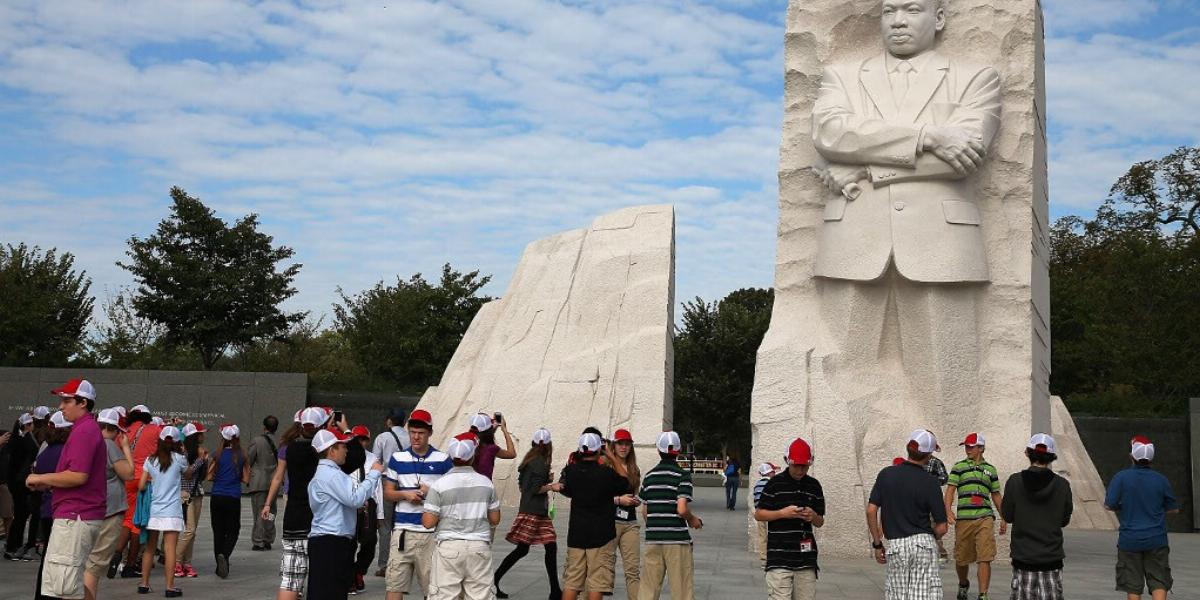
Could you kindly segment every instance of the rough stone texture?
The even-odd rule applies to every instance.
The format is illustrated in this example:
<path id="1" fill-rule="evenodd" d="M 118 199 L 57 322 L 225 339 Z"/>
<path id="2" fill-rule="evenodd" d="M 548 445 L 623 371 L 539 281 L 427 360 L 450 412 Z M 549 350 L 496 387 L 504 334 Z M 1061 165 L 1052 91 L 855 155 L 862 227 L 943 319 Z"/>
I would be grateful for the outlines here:
<path id="1" fill-rule="evenodd" d="M 505 504 L 517 503 L 516 468 L 538 426 L 551 430 L 556 445 L 554 472 L 562 466 L 584 427 L 594 425 L 607 433 L 619 427 L 631 430 L 643 468 L 649 468 L 658 459 L 653 449 L 657 434 L 672 424 L 674 256 L 674 214 L 671 206 L 631 207 L 600 217 L 589 228 L 569 231 L 529 244 L 504 296 L 480 308 L 437 386 L 429 388 L 417 406 L 433 414 L 434 446 L 443 447 L 447 438 L 466 430 L 469 414 L 502 412 L 518 447 L 518 460 L 498 460 L 493 478 Z"/>
<path id="2" fill-rule="evenodd" d="M 1200 530 L 1200 441 L 1196 441 L 1196 437 L 1200 435 L 1200 398 L 1190 398 L 1190 404 L 1189 425 L 1192 438 L 1190 445 L 1190 455 L 1192 482 L 1191 490 L 1193 506 L 1193 524 L 1195 529 Z"/>
<path id="3" fill-rule="evenodd" d="M 950 465 L 962 455 L 954 446 L 968 431 L 983 431 L 990 441 L 987 455 L 1004 477 L 1024 467 L 1023 446 L 1031 432 L 1050 430 L 1047 249 L 1047 200 L 1041 12 L 1036 0 L 956 0 L 947 3 L 948 23 L 938 47 L 939 53 L 998 69 L 1002 88 L 1001 126 L 990 146 L 986 164 L 968 181 L 981 216 L 989 282 L 972 287 L 977 344 L 964 353 L 969 369 L 948 361 L 928 365 L 937 380 L 937 399 L 931 399 L 928 373 L 913 373 L 904 354 L 927 352 L 939 335 L 948 336 L 936 310 L 929 310 L 929 341 L 901 348 L 899 327 L 891 315 L 884 324 L 883 342 L 866 348 L 844 344 L 864 314 L 830 280 L 813 277 L 826 202 L 832 197 L 812 169 L 821 162 L 813 143 L 811 115 L 825 65 L 882 54 L 879 0 L 794 0 L 789 4 L 786 39 L 786 101 L 779 170 L 780 198 L 774 311 L 771 326 L 759 350 L 752 409 L 754 463 L 777 459 L 797 434 L 812 440 L 817 458 L 813 473 L 824 485 L 829 515 L 818 537 L 824 555 L 860 556 L 869 540 L 862 510 L 877 472 L 901 454 L 908 432 L 921 426 L 936 431 L 946 451 L 940 456 Z"/>
<path id="4" fill-rule="evenodd" d="M 1105 485 L 1085 446 L 1077 428 L 1066 406 L 1058 396 L 1051 396 L 1052 435 L 1056 442 L 1058 459 L 1054 465 L 1054 471 L 1070 481 L 1072 489 L 1074 506 L 1071 527 L 1081 529 L 1115 530 L 1119 524 L 1115 515 L 1104 508 Z"/>

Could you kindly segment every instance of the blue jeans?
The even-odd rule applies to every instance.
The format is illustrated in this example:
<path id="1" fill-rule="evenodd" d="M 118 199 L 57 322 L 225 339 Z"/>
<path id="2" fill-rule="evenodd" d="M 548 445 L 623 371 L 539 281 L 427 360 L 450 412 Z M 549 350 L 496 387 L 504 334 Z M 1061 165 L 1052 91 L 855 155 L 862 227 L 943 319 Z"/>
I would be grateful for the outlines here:
<path id="1" fill-rule="evenodd" d="M 725 485 L 726 508 L 732 511 L 735 507 L 739 486 L 739 478 L 728 478 Z"/>

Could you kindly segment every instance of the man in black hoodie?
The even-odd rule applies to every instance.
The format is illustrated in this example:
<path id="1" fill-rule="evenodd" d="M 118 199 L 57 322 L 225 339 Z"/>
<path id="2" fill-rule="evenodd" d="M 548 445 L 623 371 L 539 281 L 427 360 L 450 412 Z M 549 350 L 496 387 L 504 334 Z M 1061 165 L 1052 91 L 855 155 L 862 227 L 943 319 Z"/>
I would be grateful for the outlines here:
<path id="1" fill-rule="evenodd" d="M 1011 556 L 1013 568 L 1012 600 L 1063 600 L 1062 571 L 1064 557 L 1062 528 L 1069 524 L 1072 512 L 1072 494 L 1069 483 L 1049 468 L 1057 457 L 1055 441 L 1049 434 L 1039 433 L 1032 436 L 1025 452 L 1031 463 L 1028 469 L 1010 476 L 1005 486 L 1001 508 L 1002 518 L 1013 526 L 1011 541 Z"/>

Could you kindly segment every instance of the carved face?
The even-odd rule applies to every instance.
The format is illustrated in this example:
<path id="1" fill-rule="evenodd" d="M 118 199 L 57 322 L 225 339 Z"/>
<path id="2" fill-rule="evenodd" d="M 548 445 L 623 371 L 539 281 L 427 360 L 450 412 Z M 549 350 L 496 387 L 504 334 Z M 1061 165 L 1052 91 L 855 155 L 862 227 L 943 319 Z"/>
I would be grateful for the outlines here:
<path id="1" fill-rule="evenodd" d="M 903 58 L 915 56 L 933 48 L 936 41 L 936 34 L 945 27 L 945 12 L 940 6 L 939 0 L 883 0 L 881 25 L 885 46 L 892 55 Z"/>

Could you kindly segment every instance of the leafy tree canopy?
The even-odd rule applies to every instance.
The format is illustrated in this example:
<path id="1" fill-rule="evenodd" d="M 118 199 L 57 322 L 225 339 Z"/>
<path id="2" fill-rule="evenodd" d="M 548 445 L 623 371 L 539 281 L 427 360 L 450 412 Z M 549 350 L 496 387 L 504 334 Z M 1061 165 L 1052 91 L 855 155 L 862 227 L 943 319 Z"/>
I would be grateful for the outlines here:
<path id="1" fill-rule="evenodd" d="M 58 254 L 54 248 L 44 252 L 37 246 L 0 244 L 0 365 L 61 367 L 82 348 L 84 330 L 89 322 L 94 301 L 89 295 L 91 281 L 82 270 L 77 273 L 74 268 L 74 257 L 69 253 Z"/>
<path id="2" fill-rule="evenodd" d="M 128 241 L 128 263 L 116 263 L 132 273 L 138 286 L 131 302 L 138 315 L 163 327 L 162 340 L 169 346 L 185 346 L 197 350 L 204 369 L 211 369 L 227 350 L 285 333 L 289 326 L 303 319 L 303 314 L 283 312 L 278 306 L 297 292 L 291 285 L 301 266 L 294 263 L 279 270 L 277 264 L 292 258 L 294 251 L 286 246 L 272 247 L 272 237 L 258 231 L 258 217 L 254 214 L 247 215 L 229 226 L 197 198 L 191 197 L 182 188 L 174 187 L 169 191 L 173 202 L 170 215 L 160 222 L 155 233 L 147 238 L 131 237 Z"/>
<path id="3" fill-rule="evenodd" d="M 353 351 L 358 363 L 372 376 L 404 385 L 425 386 L 436 384 L 479 308 L 492 298 L 475 294 L 491 280 L 491 276 L 480 276 L 479 271 L 462 273 L 445 264 L 437 285 L 428 282 L 419 272 L 406 280 L 397 277 L 395 285 L 386 285 L 381 281 L 372 288 L 351 296 L 338 289 L 342 303 L 334 305 L 336 329 Z"/>

